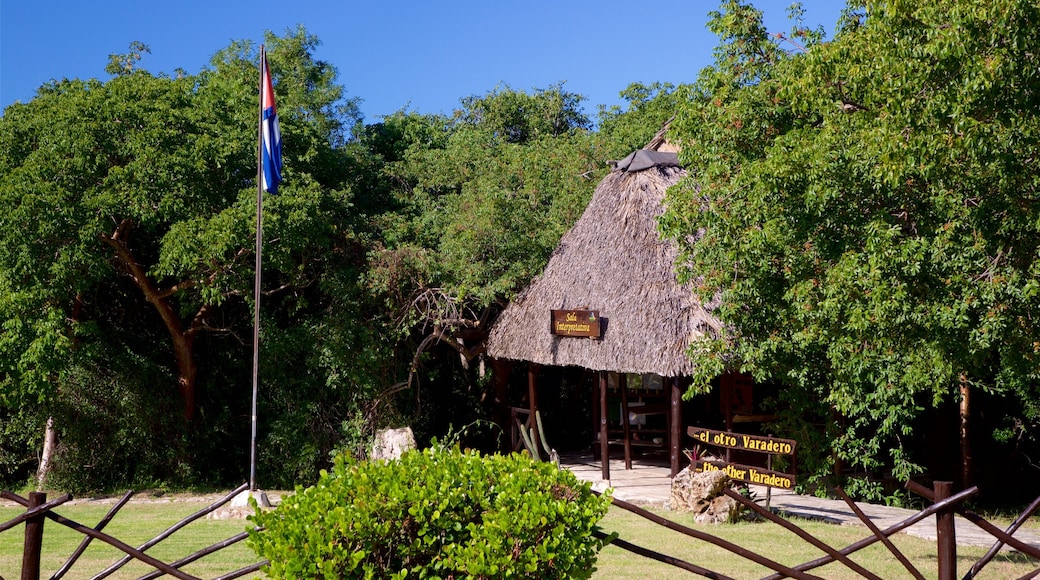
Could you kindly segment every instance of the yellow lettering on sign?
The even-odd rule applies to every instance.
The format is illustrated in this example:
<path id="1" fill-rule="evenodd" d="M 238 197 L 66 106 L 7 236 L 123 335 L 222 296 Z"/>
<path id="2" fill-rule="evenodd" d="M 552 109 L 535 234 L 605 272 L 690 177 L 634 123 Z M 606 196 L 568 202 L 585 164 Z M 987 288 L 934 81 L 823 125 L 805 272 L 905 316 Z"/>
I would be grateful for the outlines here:
<path id="1" fill-rule="evenodd" d="M 689 427 L 688 434 L 696 440 L 702 443 L 722 446 L 734 449 L 743 449 L 756 452 L 783 455 L 794 455 L 796 443 L 792 441 L 759 436 L 739 434 Z"/>
<path id="2" fill-rule="evenodd" d="M 745 476 L 746 470 L 742 470 L 738 469 L 731 465 L 726 465 L 725 471 L 730 478 L 738 480 L 746 480 Z"/>
<path id="3" fill-rule="evenodd" d="M 776 454 L 792 454 L 792 448 L 790 444 L 771 440 L 766 440 L 746 435 L 742 435 L 742 445 L 746 449 Z"/>
<path id="4" fill-rule="evenodd" d="M 716 433 L 712 439 L 712 443 L 725 446 L 736 446 L 738 440 L 734 436 L 724 433 Z"/>
<path id="5" fill-rule="evenodd" d="M 561 333 L 572 332 L 583 332 L 587 333 L 591 331 L 590 325 L 586 323 L 572 323 L 556 322 L 556 331 Z"/>
<path id="6" fill-rule="evenodd" d="M 788 489 L 793 487 L 791 480 L 789 478 L 780 476 L 775 474 L 765 474 L 753 469 L 749 469 L 749 476 L 747 481 L 753 483 Z"/>

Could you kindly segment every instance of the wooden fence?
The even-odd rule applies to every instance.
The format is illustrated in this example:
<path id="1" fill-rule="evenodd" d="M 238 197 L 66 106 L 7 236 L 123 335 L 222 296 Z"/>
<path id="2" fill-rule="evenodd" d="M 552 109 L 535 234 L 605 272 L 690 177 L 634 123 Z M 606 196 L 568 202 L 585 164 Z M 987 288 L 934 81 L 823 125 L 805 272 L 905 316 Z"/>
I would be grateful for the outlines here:
<path id="1" fill-rule="evenodd" d="M 957 549 L 953 514 L 959 514 L 995 538 L 995 542 L 986 555 L 974 564 L 962 578 L 973 579 L 996 554 L 1005 545 L 1040 561 L 1040 549 L 1017 539 L 1012 536 L 1040 506 L 1040 496 L 1032 502 L 1004 531 L 963 506 L 962 502 L 978 493 L 976 486 L 952 495 L 952 482 L 935 482 L 933 490 L 910 481 L 906 487 L 930 501 L 932 505 L 899 523 L 881 531 L 839 487 L 838 494 L 873 535 L 840 549 L 833 548 L 789 521 L 781 518 L 731 489 L 724 490 L 727 495 L 768 520 L 781 526 L 824 552 L 826 556 L 795 566 L 788 566 L 726 540 L 697 529 L 684 526 L 622 500 L 614 499 L 613 505 L 638 515 L 663 527 L 711 544 L 770 569 L 774 573 L 764 578 L 771 580 L 782 578 L 820 579 L 809 571 L 837 561 L 861 578 L 880 579 L 877 575 L 849 558 L 853 553 L 880 541 L 904 567 L 908 576 L 923 580 L 926 576 L 909 561 L 888 538 L 929 516 L 936 516 L 938 579 L 954 580 L 956 576 Z M 618 538 L 611 543 L 620 548 L 708 578 L 724 580 L 730 576 L 674 557 L 659 553 Z M 1040 576 L 1039 567 L 1022 579 Z M 608 537 L 604 532 L 598 537 Z"/>
<path id="2" fill-rule="evenodd" d="M 1004 545 L 1040 561 L 1040 549 L 1015 538 L 1014 533 L 1040 506 L 1039 496 L 1004 531 L 966 508 L 961 503 L 978 493 L 976 486 L 952 495 L 950 482 L 936 482 L 932 490 L 910 481 L 907 487 L 932 502 L 931 506 L 884 530 L 879 529 L 841 489 L 836 491 L 873 534 L 842 549 L 833 548 L 795 525 L 729 488 L 725 493 L 762 517 L 781 526 L 824 552 L 825 556 L 794 566 L 789 566 L 706 532 L 679 524 L 619 499 L 614 499 L 613 504 L 664 527 L 700 541 L 705 541 L 772 570 L 769 580 L 782 578 L 817 579 L 810 571 L 836 561 L 860 577 L 878 580 L 877 575 L 849 558 L 853 553 L 880 541 L 906 569 L 907 575 L 922 580 L 926 577 L 889 540 L 890 536 L 926 518 L 936 515 L 938 579 L 954 580 L 957 574 L 954 514 L 959 514 L 994 537 L 993 547 L 965 574 L 964 579 L 974 578 Z M 85 537 L 80 545 L 61 567 L 49 578 L 58 580 L 68 572 L 93 539 L 104 542 L 123 552 L 126 556 L 92 576 L 92 580 L 102 580 L 132 560 L 138 560 L 155 568 L 155 572 L 142 576 L 140 580 L 149 580 L 166 574 L 184 580 L 201 580 L 180 570 L 181 567 L 245 539 L 249 535 L 244 532 L 171 563 L 165 563 L 144 552 L 194 521 L 219 508 L 248 487 L 244 484 L 220 500 L 177 523 L 136 549 L 102 531 L 133 494 L 129 491 L 95 527 L 89 527 L 56 514 L 53 509 L 70 500 L 68 494 L 48 502 L 44 493 L 31 493 L 27 499 L 8 492 L 0 492 L 0 497 L 16 502 L 27 508 L 25 512 L 0 525 L 0 533 L 25 522 L 25 536 L 21 580 L 39 580 L 44 521 L 48 519 L 82 533 Z M 642 547 L 617 537 L 612 543 L 620 548 L 708 578 L 729 579 L 725 574 Z M 263 561 L 220 576 L 215 580 L 230 580 L 257 571 L 269 562 Z M 1038 568 L 1022 578 L 1033 578 L 1040 575 Z"/>
<path id="3" fill-rule="evenodd" d="M 69 501 L 72 497 L 67 494 L 48 502 L 45 493 L 32 492 L 27 499 L 6 491 L 0 492 L 0 497 L 17 503 L 27 508 L 25 512 L 0 525 L 0 533 L 25 522 L 25 539 L 20 580 L 39 580 L 42 574 L 40 570 L 44 523 L 48 519 L 83 534 L 84 538 L 80 545 L 59 569 L 49 579 L 57 580 L 66 575 L 94 539 L 111 545 L 126 555 L 103 570 L 91 576 L 92 580 L 100 580 L 107 577 L 132 560 L 137 560 L 155 568 L 155 572 L 143 576 L 138 580 L 151 580 L 165 574 L 183 580 L 201 580 L 196 577 L 181 571 L 180 568 L 243 540 L 248 536 L 247 531 L 217 543 L 171 563 L 163 562 L 147 554 L 146 550 L 159 543 L 192 522 L 218 509 L 230 501 L 234 496 L 248 488 L 248 484 L 244 484 L 218 501 L 173 525 L 151 540 L 135 548 L 102 531 L 134 493 L 128 491 L 96 526 L 90 527 L 61 516 L 52 510 Z M 258 570 L 268 562 L 264 561 L 221 575 L 217 580 L 228 580 L 241 577 Z"/>

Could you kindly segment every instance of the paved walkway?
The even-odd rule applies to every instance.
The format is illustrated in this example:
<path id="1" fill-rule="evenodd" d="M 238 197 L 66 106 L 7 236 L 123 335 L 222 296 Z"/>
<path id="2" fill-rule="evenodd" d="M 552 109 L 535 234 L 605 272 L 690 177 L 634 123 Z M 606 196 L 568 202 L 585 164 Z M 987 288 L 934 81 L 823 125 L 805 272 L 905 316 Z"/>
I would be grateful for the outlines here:
<path id="1" fill-rule="evenodd" d="M 600 463 L 593 458 L 591 453 L 561 456 L 561 465 L 572 471 L 581 479 L 592 482 L 594 489 L 601 491 L 609 487 L 614 488 L 613 497 L 639 505 L 668 508 L 671 487 L 670 468 L 660 462 L 633 460 L 633 470 L 625 470 L 623 460 L 610 460 L 611 480 L 607 483 L 602 480 Z M 793 516 L 826 521 L 841 525 L 864 525 L 844 501 L 800 495 L 786 490 L 773 489 L 770 494 L 770 506 L 773 511 Z M 856 502 L 857 506 L 882 530 L 905 520 L 918 512 L 909 509 Z M 995 542 L 993 537 L 965 519 L 955 516 L 957 545 L 989 547 Z M 929 517 L 905 529 L 906 534 L 932 540 L 936 539 L 935 518 Z M 1040 529 L 1020 529 L 1013 537 L 1040 549 Z M 750 486 L 762 505 L 765 500 L 768 489 L 758 486 Z"/>

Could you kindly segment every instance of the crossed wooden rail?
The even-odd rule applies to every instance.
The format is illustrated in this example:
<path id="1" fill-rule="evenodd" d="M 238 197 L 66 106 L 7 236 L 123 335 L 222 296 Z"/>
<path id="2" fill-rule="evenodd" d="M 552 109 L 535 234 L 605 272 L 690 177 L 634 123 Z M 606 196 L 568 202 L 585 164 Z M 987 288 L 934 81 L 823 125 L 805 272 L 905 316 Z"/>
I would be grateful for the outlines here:
<path id="1" fill-rule="evenodd" d="M 154 572 L 144 576 L 139 580 L 149 580 L 166 574 L 182 580 L 201 580 L 196 577 L 181 571 L 181 567 L 247 538 L 249 533 L 244 532 L 205 548 L 172 563 L 165 563 L 144 552 L 194 521 L 218 509 L 231 500 L 234 496 L 248 488 L 248 484 L 243 484 L 216 502 L 171 526 L 151 540 L 135 548 L 101 531 L 132 496 L 134 492 L 127 492 L 95 527 L 89 527 L 54 513 L 53 509 L 71 500 L 72 496 L 67 494 L 48 502 L 44 493 L 31 492 L 28 499 L 7 491 L 0 491 L 0 497 L 17 503 L 27 508 L 25 512 L 0 525 L 0 533 L 22 523 L 26 523 L 21 580 L 39 580 L 44 517 L 81 533 L 85 536 L 79 546 L 50 579 L 57 580 L 65 575 L 94 539 L 107 543 L 126 554 L 123 558 L 93 576 L 91 580 L 102 580 L 132 560 L 138 560 L 155 568 Z M 221 576 L 217 580 L 230 580 L 257 571 L 269 562 L 262 561 Z"/>

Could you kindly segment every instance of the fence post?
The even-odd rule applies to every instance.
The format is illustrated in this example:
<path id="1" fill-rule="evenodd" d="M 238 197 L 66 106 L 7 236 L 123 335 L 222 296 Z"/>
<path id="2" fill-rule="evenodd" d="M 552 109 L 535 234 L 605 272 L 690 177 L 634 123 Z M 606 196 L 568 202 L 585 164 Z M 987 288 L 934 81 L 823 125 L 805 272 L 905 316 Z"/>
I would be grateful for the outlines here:
<path id="1" fill-rule="evenodd" d="M 21 580 L 39 580 L 43 533 L 45 516 L 41 514 L 33 518 L 26 520 Z M 30 491 L 28 509 L 32 509 L 46 503 L 46 493 Z"/>
<path id="2" fill-rule="evenodd" d="M 956 580 L 956 546 L 954 513 L 951 507 L 936 513 L 938 564 L 938 580 Z M 933 502 L 939 502 L 948 498 L 952 495 L 952 482 L 946 481 L 937 481 L 933 482 L 934 495 Z"/>

